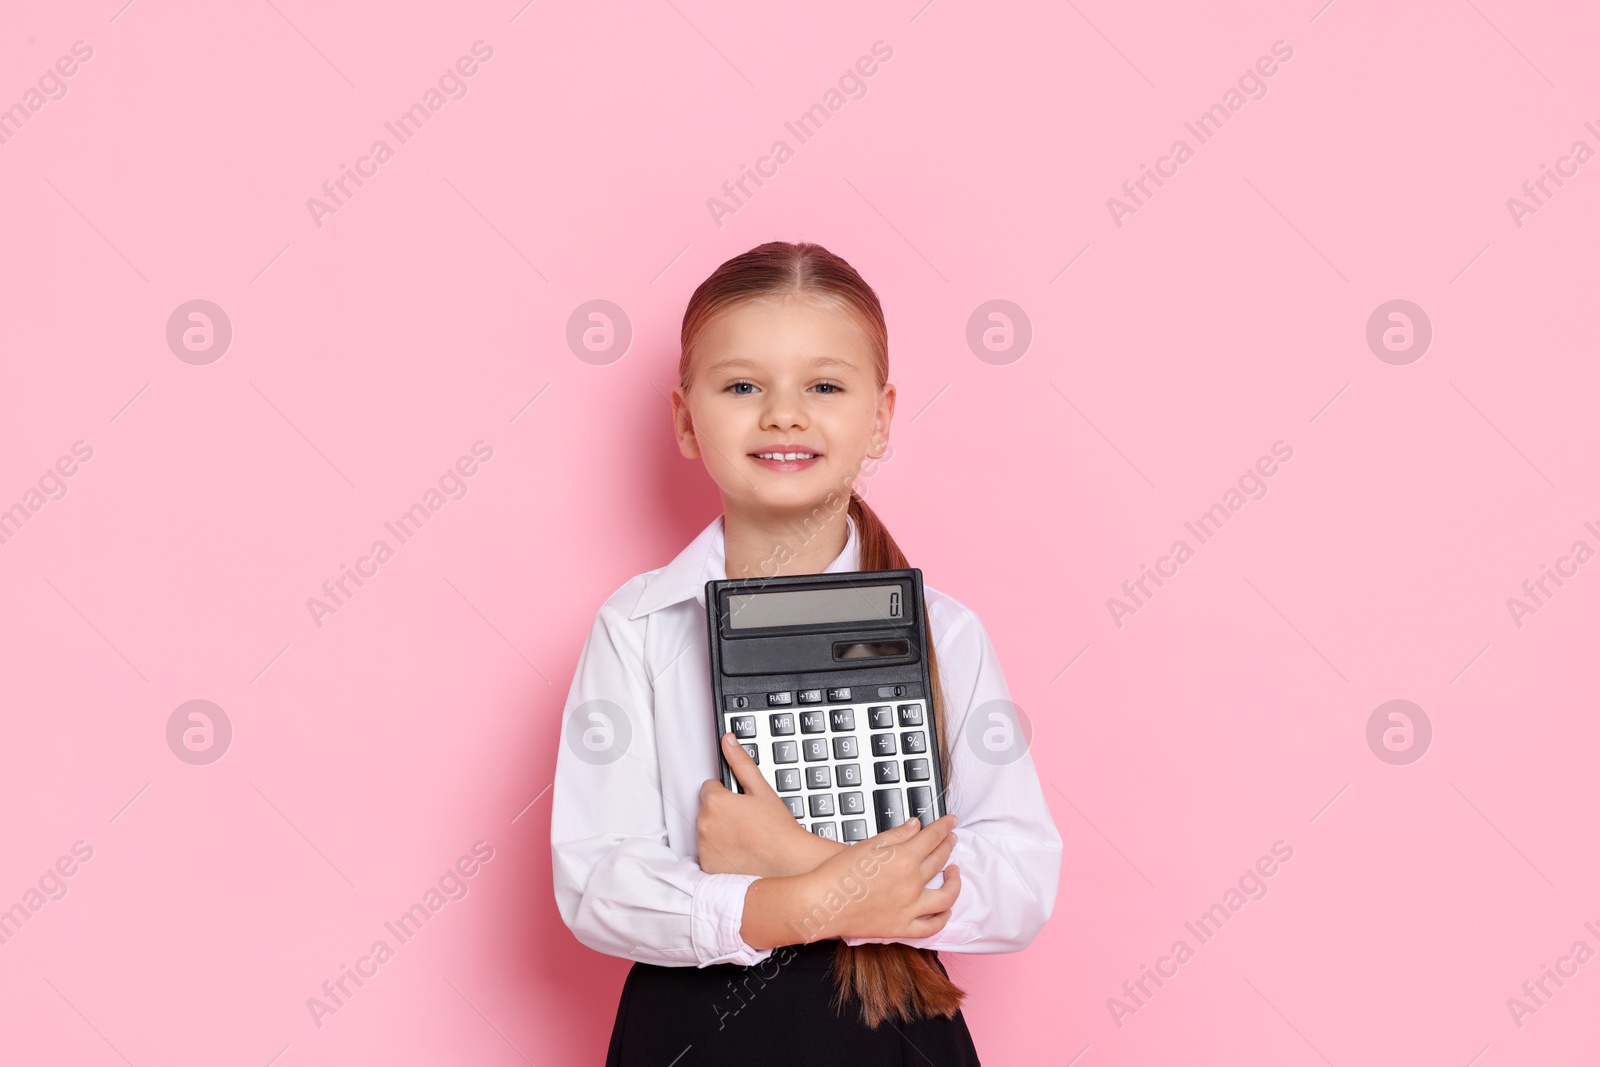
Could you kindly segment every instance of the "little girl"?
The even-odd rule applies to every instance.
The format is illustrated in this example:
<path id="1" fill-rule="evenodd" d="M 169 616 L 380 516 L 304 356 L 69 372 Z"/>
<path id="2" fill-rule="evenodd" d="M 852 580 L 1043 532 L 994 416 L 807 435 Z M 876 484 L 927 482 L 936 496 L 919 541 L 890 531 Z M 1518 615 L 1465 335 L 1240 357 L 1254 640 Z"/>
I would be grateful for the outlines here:
<path id="1" fill-rule="evenodd" d="M 553 881 L 560 914 L 579 941 L 598 951 L 636 961 L 624 984 L 609 1047 L 608 1067 L 707 1067 L 711 1065 L 977 1065 L 978 1057 L 939 951 L 995 953 L 1025 949 L 1053 912 L 1062 846 L 1009 701 L 1007 684 L 985 628 L 970 608 L 925 583 L 932 702 L 949 814 L 925 826 L 915 818 L 853 845 L 825 838 L 799 823 L 731 733 L 716 738 L 710 685 L 704 584 L 711 579 L 906 568 L 910 566 L 876 515 L 852 489 L 864 466 L 883 458 L 896 396 L 888 380 L 887 331 L 878 297 L 847 262 L 814 243 L 768 242 L 724 263 L 694 291 L 683 319 L 678 383 L 672 397 L 678 446 L 684 457 L 701 460 L 722 494 L 722 512 L 671 563 L 628 580 L 602 604 L 580 657 L 564 711 L 552 801 Z M 718 755 L 728 761 L 744 791 L 732 793 L 721 782 Z M 989 743 L 1010 731 L 1011 745 Z"/>

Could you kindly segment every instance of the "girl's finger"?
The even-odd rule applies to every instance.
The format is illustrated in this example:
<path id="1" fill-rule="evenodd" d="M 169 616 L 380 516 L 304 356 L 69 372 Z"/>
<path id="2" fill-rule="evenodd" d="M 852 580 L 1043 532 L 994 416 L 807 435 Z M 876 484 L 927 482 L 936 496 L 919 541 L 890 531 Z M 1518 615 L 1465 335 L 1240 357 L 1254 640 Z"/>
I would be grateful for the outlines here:
<path id="1" fill-rule="evenodd" d="M 762 789 L 771 790 L 759 768 L 746 751 L 733 733 L 729 731 L 722 736 L 722 746 L 724 755 L 735 778 L 747 794 L 758 794 Z"/>
<path id="2" fill-rule="evenodd" d="M 919 914 L 946 911 L 952 908 L 959 895 L 961 886 L 959 869 L 955 864 L 945 868 L 943 884 L 937 889 L 925 889 L 918 902 Z"/>
<path id="3" fill-rule="evenodd" d="M 908 819 L 907 823 L 917 827 L 911 847 L 922 850 L 923 855 L 929 854 L 954 832 L 955 820 L 954 815 L 945 815 L 923 827 L 917 819 Z"/>
<path id="4" fill-rule="evenodd" d="M 910 840 L 923 831 L 919 821 L 915 819 L 909 819 L 896 826 L 879 833 L 868 839 L 864 844 L 872 844 L 877 847 L 899 846 Z"/>
<path id="5" fill-rule="evenodd" d="M 921 861 L 920 868 L 923 885 L 931 880 L 936 873 L 945 868 L 957 840 L 956 835 L 951 834 Z"/>
<path id="6" fill-rule="evenodd" d="M 943 930 L 950 918 L 951 914 L 949 910 L 935 914 L 917 918 L 908 923 L 904 936 L 914 939 L 931 936 Z"/>

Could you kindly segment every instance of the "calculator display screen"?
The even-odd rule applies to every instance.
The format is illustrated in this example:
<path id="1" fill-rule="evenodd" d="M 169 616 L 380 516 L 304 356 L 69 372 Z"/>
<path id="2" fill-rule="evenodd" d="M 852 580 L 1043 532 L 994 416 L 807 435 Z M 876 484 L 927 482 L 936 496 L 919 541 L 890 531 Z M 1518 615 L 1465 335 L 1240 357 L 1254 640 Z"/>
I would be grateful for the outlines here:
<path id="1" fill-rule="evenodd" d="M 846 588 L 783 591 L 729 595 L 729 627 L 737 629 L 848 622 L 904 621 L 905 615 L 903 587 L 897 583 L 875 586 L 861 586 Z"/>

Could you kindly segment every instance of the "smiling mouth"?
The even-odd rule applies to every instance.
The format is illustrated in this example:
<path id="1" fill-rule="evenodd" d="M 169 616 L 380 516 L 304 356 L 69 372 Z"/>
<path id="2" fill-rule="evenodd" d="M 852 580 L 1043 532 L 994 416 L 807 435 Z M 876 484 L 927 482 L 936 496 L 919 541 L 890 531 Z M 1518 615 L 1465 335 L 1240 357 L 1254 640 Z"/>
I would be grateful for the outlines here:
<path id="1" fill-rule="evenodd" d="M 806 460 L 818 458 L 819 454 L 807 452 L 762 452 L 750 454 L 756 458 L 780 462 Z"/>

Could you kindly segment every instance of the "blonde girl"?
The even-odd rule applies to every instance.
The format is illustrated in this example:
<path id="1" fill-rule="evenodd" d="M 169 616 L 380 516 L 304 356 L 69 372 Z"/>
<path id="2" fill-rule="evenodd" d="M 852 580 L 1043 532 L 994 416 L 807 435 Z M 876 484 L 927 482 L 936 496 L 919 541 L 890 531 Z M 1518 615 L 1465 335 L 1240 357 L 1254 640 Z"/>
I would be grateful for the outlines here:
<path id="1" fill-rule="evenodd" d="M 669 564 L 631 578 L 603 602 L 583 648 L 564 710 L 552 803 L 553 888 L 562 918 L 581 943 L 632 961 L 613 1025 L 607 1067 L 745 1065 L 976 1065 L 977 1052 L 940 952 L 1002 953 L 1024 949 L 1052 914 L 1062 849 L 993 646 L 976 613 L 925 580 L 932 701 L 949 814 L 925 826 L 915 819 L 851 845 L 795 818 L 731 733 L 716 738 L 709 682 L 704 586 L 711 579 L 904 568 L 911 565 L 857 490 L 857 481 L 887 454 L 896 388 L 888 382 L 887 328 L 877 295 L 847 262 L 814 243 L 768 242 L 724 263 L 693 292 L 682 322 L 679 382 L 672 394 L 676 440 L 683 457 L 701 461 L 722 496 L 722 512 Z M 927 524 L 962 504 L 958 485 L 941 485 L 921 516 Z M 729 792 L 720 780 L 718 754 L 732 767 L 744 792 Z"/>

